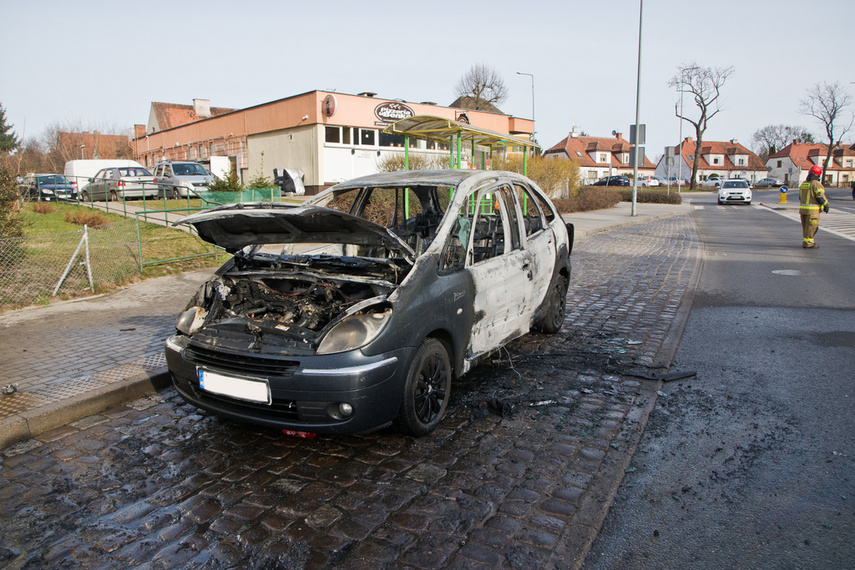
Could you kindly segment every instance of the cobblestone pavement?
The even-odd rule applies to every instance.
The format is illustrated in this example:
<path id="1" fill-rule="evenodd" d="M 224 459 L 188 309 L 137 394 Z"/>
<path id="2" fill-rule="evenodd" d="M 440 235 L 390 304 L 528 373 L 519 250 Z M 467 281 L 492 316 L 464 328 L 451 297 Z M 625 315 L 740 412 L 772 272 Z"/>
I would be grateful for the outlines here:
<path id="1" fill-rule="evenodd" d="M 13 445 L 0 453 L 0 514 L 5 526 L 0 538 L 0 565 L 8 568 L 83 567 L 219 568 L 224 567 L 305 568 L 512 568 L 578 568 L 604 518 L 654 402 L 659 381 L 642 379 L 666 364 L 684 313 L 679 305 L 695 279 L 700 244 L 691 216 L 684 214 L 594 235 L 577 243 L 565 327 L 555 336 L 530 335 L 512 344 L 457 383 L 447 419 L 432 434 L 415 440 L 387 431 L 352 437 L 287 438 L 275 431 L 231 423 L 184 404 L 171 388 Z"/>

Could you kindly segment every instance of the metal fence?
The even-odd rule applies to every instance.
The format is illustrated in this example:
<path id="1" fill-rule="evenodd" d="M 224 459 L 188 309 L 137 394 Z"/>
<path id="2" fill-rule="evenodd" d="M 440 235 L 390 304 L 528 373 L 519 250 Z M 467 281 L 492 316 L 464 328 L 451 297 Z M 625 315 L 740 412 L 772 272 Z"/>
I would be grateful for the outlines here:
<path id="1" fill-rule="evenodd" d="M 75 296 L 96 290 L 101 283 L 117 283 L 139 274 L 141 265 L 138 237 L 137 222 L 132 219 L 95 227 L 85 227 L 79 231 L 0 240 L 0 311 L 36 304 L 45 304 L 54 295 Z"/>
<path id="2" fill-rule="evenodd" d="M 165 256 L 160 243 L 170 239 L 167 234 L 145 237 L 140 230 L 146 222 L 168 226 L 179 217 L 201 210 L 229 203 L 257 201 L 280 201 L 280 188 L 246 189 L 242 192 L 198 192 L 193 197 L 193 207 L 189 196 L 180 199 L 180 208 L 162 198 L 126 201 L 123 196 L 117 201 L 96 202 L 66 201 L 125 216 L 125 220 L 71 232 L 6 239 L 0 239 L 0 312 L 35 304 L 46 304 L 56 297 L 74 297 L 96 291 L 101 284 L 110 285 L 123 282 L 140 274 L 144 267 L 165 263 L 184 261 L 215 255 L 223 250 L 204 243 L 198 248 L 182 249 L 179 256 Z M 31 201 L 44 201 L 44 196 L 30 196 Z"/>

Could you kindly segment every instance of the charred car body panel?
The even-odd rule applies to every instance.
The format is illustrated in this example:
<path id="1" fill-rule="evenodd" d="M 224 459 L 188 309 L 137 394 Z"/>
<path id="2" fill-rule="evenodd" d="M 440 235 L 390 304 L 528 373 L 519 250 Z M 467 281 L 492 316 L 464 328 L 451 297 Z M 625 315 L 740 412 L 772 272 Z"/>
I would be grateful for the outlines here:
<path id="1" fill-rule="evenodd" d="M 452 170 L 379 174 L 339 184 L 298 207 L 281 204 L 237 204 L 195 214 L 179 222 L 194 225 L 202 237 L 234 254 L 200 289 L 176 322 L 177 333 L 167 341 L 166 357 L 176 388 L 188 402 L 225 416 L 284 429 L 321 433 L 359 433 L 394 424 L 402 431 L 416 436 L 431 430 L 443 418 L 452 379 L 466 372 L 475 362 L 534 327 L 549 333 L 560 329 L 569 277 L 572 241 L 560 216 L 540 189 L 529 180 L 513 173 Z"/>

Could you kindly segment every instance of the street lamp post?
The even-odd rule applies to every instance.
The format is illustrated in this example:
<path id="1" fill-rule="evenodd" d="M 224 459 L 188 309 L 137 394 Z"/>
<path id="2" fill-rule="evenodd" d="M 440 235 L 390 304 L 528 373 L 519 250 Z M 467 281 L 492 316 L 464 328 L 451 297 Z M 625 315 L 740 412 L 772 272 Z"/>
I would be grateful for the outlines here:
<path id="1" fill-rule="evenodd" d="M 529 76 L 531 79 L 532 101 L 532 119 L 533 125 L 535 122 L 535 96 L 534 75 L 530 73 L 520 72 L 516 72 L 517 74 L 522 75 Z M 535 130 L 533 126 L 532 139 L 533 142 L 535 139 Z"/>
<path id="2" fill-rule="evenodd" d="M 83 145 L 80 145 L 81 159 L 83 159 L 85 158 L 84 153 L 85 145 L 81 144 Z"/>
<path id="3" fill-rule="evenodd" d="M 641 52 L 642 28 L 643 0 L 639 0 L 639 29 L 638 52 L 637 77 L 636 107 L 635 118 L 635 145 L 633 149 L 634 156 L 633 179 L 631 214 L 633 217 L 637 215 L 636 209 L 637 199 L 638 176 L 639 149 L 641 144 L 639 123 L 640 99 Z"/>

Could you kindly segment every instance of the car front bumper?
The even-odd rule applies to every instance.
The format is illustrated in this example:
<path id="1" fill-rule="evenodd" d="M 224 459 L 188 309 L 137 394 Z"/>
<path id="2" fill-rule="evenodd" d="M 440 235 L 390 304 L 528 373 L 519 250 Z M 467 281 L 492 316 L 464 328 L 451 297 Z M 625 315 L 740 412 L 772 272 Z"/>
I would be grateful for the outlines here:
<path id="1" fill-rule="evenodd" d="M 729 194 L 727 195 L 719 195 L 719 201 L 723 203 L 746 203 L 751 201 L 751 194 Z"/>
<path id="2" fill-rule="evenodd" d="M 272 357 L 249 353 L 235 354 L 196 345 L 183 335 L 175 335 L 166 341 L 166 359 L 176 389 L 186 401 L 198 407 L 229 418 L 279 429 L 326 434 L 346 434 L 367 432 L 387 426 L 397 415 L 400 406 L 403 382 L 414 349 L 402 348 L 377 356 L 366 356 L 358 350 L 332 355 Z M 199 370 L 256 383 L 266 383 L 269 388 L 269 402 L 249 401 L 211 392 L 200 387 Z M 342 403 L 351 407 L 352 413 L 346 416 L 342 414 Z"/>

